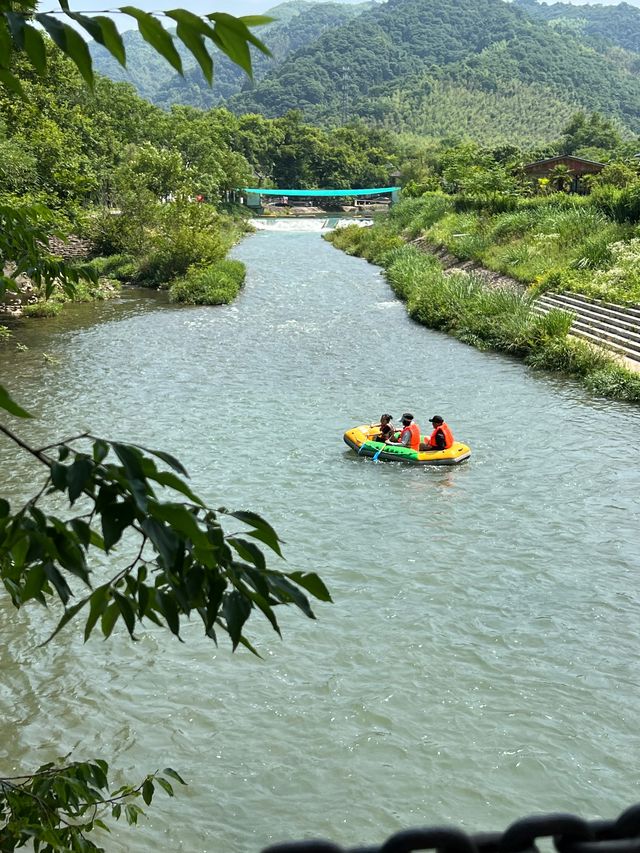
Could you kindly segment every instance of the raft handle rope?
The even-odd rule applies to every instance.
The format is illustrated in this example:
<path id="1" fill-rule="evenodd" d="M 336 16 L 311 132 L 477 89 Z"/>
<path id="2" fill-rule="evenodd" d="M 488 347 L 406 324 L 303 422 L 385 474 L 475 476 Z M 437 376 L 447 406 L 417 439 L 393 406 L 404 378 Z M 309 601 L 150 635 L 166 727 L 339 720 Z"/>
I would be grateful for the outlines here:
<path id="1" fill-rule="evenodd" d="M 413 853 L 424 850 L 435 850 L 439 853 L 540 853 L 536 843 L 538 839 L 551 838 L 557 853 L 640 853 L 640 803 L 627 809 L 616 820 L 599 820 L 587 821 L 569 814 L 542 814 L 523 818 L 510 825 L 505 832 L 484 832 L 470 835 L 459 829 L 448 827 L 432 827 L 404 830 L 393 835 L 380 845 L 345 848 L 328 841 L 312 840 L 275 844 L 264 849 L 261 853 Z"/>

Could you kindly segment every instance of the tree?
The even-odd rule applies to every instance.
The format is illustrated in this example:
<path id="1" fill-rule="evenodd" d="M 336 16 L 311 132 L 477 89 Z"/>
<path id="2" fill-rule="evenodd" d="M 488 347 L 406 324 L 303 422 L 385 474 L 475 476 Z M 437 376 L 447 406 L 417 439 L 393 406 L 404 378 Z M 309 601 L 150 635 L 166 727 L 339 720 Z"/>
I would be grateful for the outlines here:
<path id="1" fill-rule="evenodd" d="M 34 603 L 63 606 L 60 618 L 49 640 L 83 612 L 85 640 L 99 626 L 106 639 L 120 621 L 134 639 L 136 627 L 147 619 L 179 637 L 184 619 L 199 618 L 206 636 L 215 641 L 226 632 L 234 649 L 241 644 L 255 652 L 244 630 L 251 615 L 260 612 L 280 634 L 274 607 L 292 604 L 314 619 L 307 595 L 329 602 L 331 596 L 314 573 L 284 572 L 267 567 L 263 546 L 281 556 L 280 541 L 271 526 L 254 512 L 210 508 L 189 487 L 182 464 L 169 454 L 84 434 L 35 448 L 4 423 L 0 432 L 42 465 L 43 480 L 37 493 L 20 508 L 0 498 L 0 579 L 16 608 Z M 9 852 L 30 845 L 36 852 L 101 850 L 87 835 L 96 828 L 109 829 L 102 819 L 105 813 L 135 823 L 141 811 L 138 801 L 150 804 L 157 785 L 173 796 L 171 779 L 183 782 L 171 768 L 147 776 L 139 785 L 110 790 L 107 762 L 96 759 L 58 766 L 48 765 L 20 776 L 0 778 L 0 850 Z M 68 267 L 45 250 L 54 215 L 41 205 L 21 208 L 4 204 L 0 208 L 0 301 L 9 290 L 18 291 L 18 275 L 26 273 L 46 295 L 59 285 L 69 294 L 88 272 Z M 47 70 L 45 42 L 35 23 L 41 24 L 64 53 L 70 56 L 90 86 L 94 82 L 86 45 L 78 33 L 49 14 L 34 14 L 31 6 L 0 0 L 0 83 L 22 94 L 22 86 L 11 65 L 13 52 L 23 50 L 41 75 Z M 178 22 L 178 37 L 189 47 L 210 80 L 211 69 L 203 38 L 208 38 L 250 72 L 249 42 L 263 48 L 246 26 L 261 19 L 237 19 L 214 12 L 204 20 L 179 9 L 169 14 Z M 76 21 L 124 64 L 123 42 L 110 19 L 71 13 L 63 0 L 61 12 Z M 152 16 L 128 6 L 124 10 L 138 20 L 143 37 L 176 67 L 175 50 L 171 38 Z M 112 576 L 96 585 L 91 558 L 98 551 L 115 558 Z M 23 419 L 31 416 L 0 385 L 0 409 L 6 415 Z M 61 518 L 48 508 L 49 497 L 66 498 L 69 511 Z M 244 526 L 245 533 L 227 533 L 222 524 L 227 517 Z M 169 500 L 163 498 L 165 488 L 172 492 Z M 130 551 L 131 536 L 138 538 Z M 117 546 L 125 552 L 118 558 Z"/>
<path id="2" fill-rule="evenodd" d="M 568 191 L 571 185 L 573 178 L 573 172 L 564 164 L 557 164 L 549 174 L 550 183 L 557 191 L 562 192 Z"/>

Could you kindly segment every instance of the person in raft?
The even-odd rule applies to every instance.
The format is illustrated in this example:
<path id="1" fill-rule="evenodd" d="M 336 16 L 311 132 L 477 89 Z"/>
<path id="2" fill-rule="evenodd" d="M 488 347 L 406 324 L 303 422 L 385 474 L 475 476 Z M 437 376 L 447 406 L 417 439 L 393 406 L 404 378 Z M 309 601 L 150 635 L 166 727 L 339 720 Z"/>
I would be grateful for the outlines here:
<path id="1" fill-rule="evenodd" d="M 373 440 L 383 442 L 394 437 L 395 429 L 392 423 L 392 416 L 386 413 L 381 415 L 380 420 L 380 428 L 378 433 Z"/>
<path id="2" fill-rule="evenodd" d="M 389 445 L 401 445 L 417 451 L 420 444 L 420 430 L 418 425 L 413 422 L 413 415 L 409 413 L 404 413 L 401 418 L 402 428 L 398 441 L 387 439 L 385 443 Z"/>
<path id="3" fill-rule="evenodd" d="M 430 437 L 426 443 L 420 443 L 419 449 L 422 451 L 441 451 L 449 448 L 454 444 L 454 439 L 450 429 L 441 416 L 435 414 L 430 420 L 433 426 L 433 430 Z"/>

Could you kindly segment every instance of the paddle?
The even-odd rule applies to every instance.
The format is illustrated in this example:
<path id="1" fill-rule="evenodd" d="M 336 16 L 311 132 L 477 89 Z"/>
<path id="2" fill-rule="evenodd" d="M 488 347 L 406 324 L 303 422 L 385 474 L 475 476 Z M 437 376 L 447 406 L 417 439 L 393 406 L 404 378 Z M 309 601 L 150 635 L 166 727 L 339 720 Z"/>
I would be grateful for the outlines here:
<path id="1" fill-rule="evenodd" d="M 373 462 L 377 461 L 380 455 L 380 454 L 385 447 L 387 445 L 383 444 L 383 446 L 377 450 L 373 457 Z"/>

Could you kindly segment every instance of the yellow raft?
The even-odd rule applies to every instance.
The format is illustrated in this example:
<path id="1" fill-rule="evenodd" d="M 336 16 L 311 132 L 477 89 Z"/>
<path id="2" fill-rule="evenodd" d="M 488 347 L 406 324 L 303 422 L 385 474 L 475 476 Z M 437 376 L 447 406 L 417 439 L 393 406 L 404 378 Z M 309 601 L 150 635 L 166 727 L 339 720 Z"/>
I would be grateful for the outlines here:
<path id="1" fill-rule="evenodd" d="M 422 465 L 457 465 L 470 457 L 471 451 L 468 446 L 455 440 L 452 447 L 442 451 L 416 451 L 400 445 L 389 445 L 373 440 L 379 432 L 380 424 L 359 425 L 343 433 L 345 443 L 360 455 L 373 457 L 385 461 L 399 461 Z M 420 440 L 426 443 L 428 436 L 423 436 Z"/>

